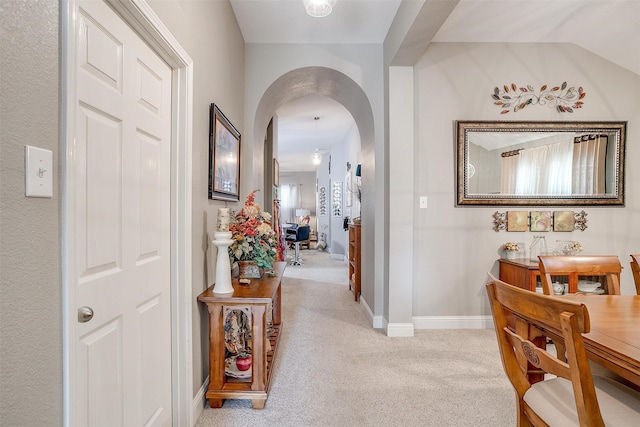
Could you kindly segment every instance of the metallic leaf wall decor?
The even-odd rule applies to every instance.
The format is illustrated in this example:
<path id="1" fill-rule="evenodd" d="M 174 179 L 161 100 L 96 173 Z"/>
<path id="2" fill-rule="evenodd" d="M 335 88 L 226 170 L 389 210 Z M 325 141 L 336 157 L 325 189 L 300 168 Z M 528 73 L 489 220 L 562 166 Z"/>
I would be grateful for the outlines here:
<path id="1" fill-rule="evenodd" d="M 583 210 L 584 211 L 578 212 L 577 211 L 574 215 L 575 221 L 575 230 L 577 230 L 584 231 L 587 227 L 587 218 L 586 218 L 588 214 Z"/>
<path id="2" fill-rule="evenodd" d="M 497 106 L 502 109 L 500 114 L 507 114 L 512 110 L 514 113 L 530 105 L 547 105 L 562 113 L 566 112 L 573 113 L 575 109 L 581 108 L 583 104 L 582 100 L 586 95 L 582 87 L 575 88 L 574 86 L 567 88 L 567 83 L 563 82 L 560 86 L 556 86 L 549 88 L 547 84 L 542 85 L 538 93 L 530 84 L 525 87 L 519 87 L 514 83 L 510 85 L 504 85 L 502 89 L 495 87 L 494 92 L 491 96 Z"/>
<path id="3" fill-rule="evenodd" d="M 498 232 L 501 230 L 506 230 L 507 226 L 507 212 L 500 212 L 496 211 L 492 216 L 494 218 L 493 223 L 494 224 L 493 229 L 494 231 Z"/>

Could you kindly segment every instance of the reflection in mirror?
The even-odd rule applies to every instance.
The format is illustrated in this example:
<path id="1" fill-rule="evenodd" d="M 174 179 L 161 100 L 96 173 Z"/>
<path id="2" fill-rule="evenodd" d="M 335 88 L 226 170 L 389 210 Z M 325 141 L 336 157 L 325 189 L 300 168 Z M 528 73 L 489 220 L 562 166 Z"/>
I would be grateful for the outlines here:
<path id="1" fill-rule="evenodd" d="M 457 126 L 457 173 L 458 205 L 624 205 L 624 147 L 626 131 L 626 122 L 472 122 L 458 121 Z"/>

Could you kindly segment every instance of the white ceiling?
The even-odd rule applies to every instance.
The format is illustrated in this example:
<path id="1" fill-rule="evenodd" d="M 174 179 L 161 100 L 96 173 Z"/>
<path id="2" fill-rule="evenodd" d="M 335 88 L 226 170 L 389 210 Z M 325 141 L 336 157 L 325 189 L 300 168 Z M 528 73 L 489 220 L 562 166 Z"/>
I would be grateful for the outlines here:
<path id="1" fill-rule="evenodd" d="M 344 106 L 333 99 L 319 95 L 310 95 L 295 100 L 283 106 L 277 110 L 278 122 L 278 142 L 279 146 L 278 157 L 281 172 L 294 171 L 311 171 L 316 169 L 312 163 L 312 156 L 316 151 L 321 154 L 327 154 L 334 143 L 342 142 L 355 124 L 352 116 Z"/>
<path id="2" fill-rule="evenodd" d="M 459 0 L 426 0 L 425 3 L 446 2 L 457 4 L 440 28 L 425 28 L 425 34 L 435 34 L 430 40 L 440 42 L 545 42 L 574 43 L 640 75 L 640 0 Z M 338 44 L 383 43 L 402 0 L 337 0 L 331 15 L 324 18 L 312 18 L 306 14 L 302 0 L 230 0 L 246 43 L 287 43 L 306 44 L 325 43 Z M 341 141 L 354 124 L 350 115 L 344 107 L 329 98 L 314 96 L 295 101 L 295 105 L 286 105 L 278 110 L 279 123 L 280 171 L 316 170 L 309 159 L 317 148 L 327 150 L 332 142 Z M 313 116 L 319 116 L 317 134 Z"/>
<path id="3" fill-rule="evenodd" d="M 337 0 L 332 12 L 329 16 L 322 18 L 311 17 L 306 12 L 302 0 L 230 0 L 246 43 L 291 43 L 306 44 L 311 43 L 340 44 L 383 43 L 401 1 L 397 0 Z"/>

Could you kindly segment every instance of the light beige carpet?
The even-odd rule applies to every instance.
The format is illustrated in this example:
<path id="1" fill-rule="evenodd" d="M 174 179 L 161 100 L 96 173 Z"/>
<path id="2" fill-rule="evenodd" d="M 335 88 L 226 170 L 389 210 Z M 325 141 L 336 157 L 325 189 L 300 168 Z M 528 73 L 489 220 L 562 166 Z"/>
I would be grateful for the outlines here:
<path id="1" fill-rule="evenodd" d="M 222 408 L 212 409 L 207 406 L 197 423 L 198 427 L 213 426 L 515 426 L 514 393 L 502 369 L 494 332 L 490 330 L 417 330 L 413 338 L 388 338 L 380 331 L 371 328 L 359 305 L 348 290 L 346 264 L 330 258 L 328 254 L 314 251 L 302 251 L 303 266 L 287 266 L 282 286 L 282 307 L 283 329 L 269 396 L 263 410 L 252 410 L 250 400 L 226 400 Z"/>

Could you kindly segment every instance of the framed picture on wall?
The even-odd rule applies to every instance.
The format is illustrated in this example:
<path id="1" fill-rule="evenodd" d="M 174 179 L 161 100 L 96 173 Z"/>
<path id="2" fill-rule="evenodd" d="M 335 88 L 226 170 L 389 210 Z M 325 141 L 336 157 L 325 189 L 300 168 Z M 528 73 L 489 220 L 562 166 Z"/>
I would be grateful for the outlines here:
<path id="1" fill-rule="evenodd" d="M 209 189 L 208 193 L 209 199 L 216 199 L 232 201 L 239 201 L 240 177 L 240 148 L 241 136 L 239 132 L 231 123 L 215 104 L 211 104 L 210 109 L 210 128 L 209 151 Z"/>
<path id="2" fill-rule="evenodd" d="M 279 187 L 279 163 L 277 159 L 275 157 L 273 160 L 273 185 L 277 187 Z"/>
<path id="3" fill-rule="evenodd" d="M 345 202 L 347 207 L 351 207 L 353 203 L 353 191 L 352 184 L 351 171 L 348 171 L 345 176 L 345 185 L 344 189 L 345 193 Z"/>
<path id="4" fill-rule="evenodd" d="M 325 186 L 320 186 L 318 192 L 318 198 L 319 216 L 327 216 L 327 187 Z"/>
<path id="5" fill-rule="evenodd" d="M 332 183 L 332 217 L 342 217 L 342 182 L 337 181 Z"/>

